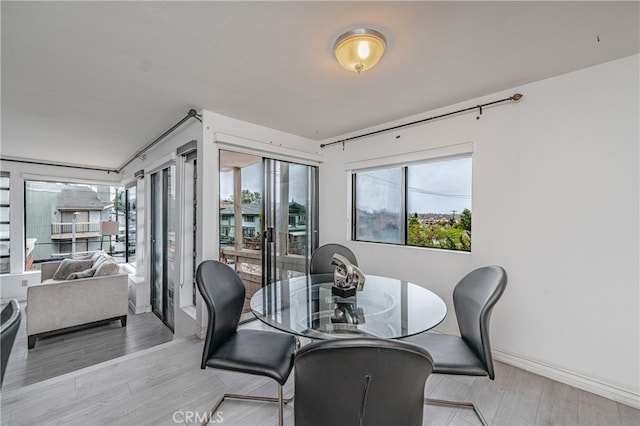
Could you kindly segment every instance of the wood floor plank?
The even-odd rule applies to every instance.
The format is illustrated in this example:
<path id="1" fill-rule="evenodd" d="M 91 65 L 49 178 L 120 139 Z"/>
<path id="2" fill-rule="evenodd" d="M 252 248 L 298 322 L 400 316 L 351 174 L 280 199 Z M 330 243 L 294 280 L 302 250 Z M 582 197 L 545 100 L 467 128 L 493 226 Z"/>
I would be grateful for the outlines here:
<path id="1" fill-rule="evenodd" d="M 504 384 L 505 394 L 493 419 L 491 424 L 508 426 L 515 425 L 526 425 L 534 423 L 542 390 L 543 378 L 529 372 L 519 369 L 515 369 L 514 373 L 509 377 L 509 381 Z"/>
<path id="2" fill-rule="evenodd" d="M 509 382 L 510 378 L 514 370 L 511 366 L 500 365 L 495 367 L 497 371 L 495 380 L 491 380 L 487 377 L 477 377 L 472 386 L 466 400 L 475 403 L 483 416 L 490 423 L 495 417 L 505 394 L 505 384 Z M 456 417 L 462 421 L 469 424 L 481 424 L 474 411 L 470 409 L 460 410 L 456 413 Z"/>
<path id="3" fill-rule="evenodd" d="M 130 424 L 153 424 L 159 419 L 164 419 L 161 424 L 171 424 L 173 415 L 177 411 L 183 406 L 193 400 L 200 389 L 206 386 L 211 386 L 211 380 L 201 374 L 194 375 L 190 374 L 184 374 L 184 375 L 172 378 L 162 387 L 138 391 L 133 393 L 132 397 L 120 405 L 122 415 L 115 419 Z M 221 383 L 218 383 L 218 388 L 222 389 Z"/>
<path id="4" fill-rule="evenodd" d="M 570 386 L 548 379 L 543 379 L 543 386 L 535 422 L 536 425 L 573 425 L 578 424 L 578 390 Z"/>
<path id="5" fill-rule="evenodd" d="M 438 385 L 430 392 L 425 395 L 429 398 L 456 401 L 466 401 L 475 378 L 462 376 L 440 375 L 441 379 Z M 432 409 L 428 411 L 428 418 L 429 424 L 450 424 L 453 420 L 460 409 L 455 407 L 443 406 L 432 404 L 426 406 Z M 427 381 L 432 380 L 430 377 Z"/>
<path id="6" fill-rule="evenodd" d="M 44 425 L 49 424 L 50 418 L 56 418 L 57 424 L 68 425 L 72 425 L 91 424 L 90 419 L 98 417 L 105 410 L 111 410 L 118 404 L 132 397 L 125 384 L 117 387 L 111 387 L 108 392 L 90 395 L 91 396 L 76 393 L 76 398 L 71 401 L 62 401 L 53 408 L 48 411 L 44 416 L 34 417 L 31 424 L 39 424 Z"/>
<path id="7" fill-rule="evenodd" d="M 617 404 L 622 426 L 636 426 L 640 425 L 640 410 L 635 409 L 626 405 L 618 403 Z"/>
<path id="8" fill-rule="evenodd" d="M 270 424 L 277 425 L 278 411 L 278 407 L 277 403 L 250 401 L 226 400 L 219 409 L 220 414 L 223 419 L 223 424 L 240 425 Z M 239 393 L 254 395 L 264 395 L 277 396 L 277 386 L 273 380 L 254 377 L 253 383 L 248 383 L 245 388 L 241 389 Z M 283 412 L 285 417 L 289 416 L 293 416 L 293 405 L 284 406 Z"/>
<path id="9" fill-rule="evenodd" d="M 73 377 L 61 382 L 55 383 L 43 390 L 20 395 L 13 395 L 9 392 L 3 390 L 2 395 L 2 412 L 4 417 L 6 411 L 11 412 L 11 424 L 36 425 L 41 425 L 51 421 L 56 416 L 51 416 L 52 412 L 62 405 L 71 404 L 76 400 L 75 383 Z"/>
<path id="10" fill-rule="evenodd" d="M 173 340 L 173 333 L 152 313 L 134 314 L 130 310 L 127 327 L 121 327 L 119 320 L 104 323 L 97 326 L 57 335 L 37 340 L 36 347 L 27 350 L 26 317 L 21 322 L 7 367 L 3 383 L 3 391 L 15 389 L 45 380 L 93 365 Z M 20 307 L 25 312 L 25 302 Z"/>
<path id="11" fill-rule="evenodd" d="M 617 403 L 613 401 L 588 392 L 582 390 L 578 390 L 578 423 L 581 425 L 606 425 L 613 426 L 620 425 L 621 421 Z"/>

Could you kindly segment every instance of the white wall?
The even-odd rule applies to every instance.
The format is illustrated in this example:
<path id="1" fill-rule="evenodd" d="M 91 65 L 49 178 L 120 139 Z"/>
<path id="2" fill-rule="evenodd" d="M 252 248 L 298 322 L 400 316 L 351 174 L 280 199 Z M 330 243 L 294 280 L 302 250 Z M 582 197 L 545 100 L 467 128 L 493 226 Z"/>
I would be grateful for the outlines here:
<path id="1" fill-rule="evenodd" d="M 393 276 L 419 283 L 437 292 L 448 302 L 449 314 L 440 331 L 458 333 L 450 299 L 454 284 L 469 270 L 485 264 L 502 264 L 510 275 L 507 289 L 493 314 L 492 339 L 497 358 L 638 407 L 640 343 L 639 292 L 639 59 L 637 55 L 466 102 L 393 123 L 407 122 L 507 97 L 518 91 L 524 95 L 522 100 L 484 109 L 480 119 L 472 112 L 348 143 L 324 148 L 325 162 L 320 169 L 320 242 L 342 242 L 353 249 L 365 273 Z M 348 241 L 348 182 L 345 163 L 449 145 L 473 141 L 473 237 L 471 254 Z"/>

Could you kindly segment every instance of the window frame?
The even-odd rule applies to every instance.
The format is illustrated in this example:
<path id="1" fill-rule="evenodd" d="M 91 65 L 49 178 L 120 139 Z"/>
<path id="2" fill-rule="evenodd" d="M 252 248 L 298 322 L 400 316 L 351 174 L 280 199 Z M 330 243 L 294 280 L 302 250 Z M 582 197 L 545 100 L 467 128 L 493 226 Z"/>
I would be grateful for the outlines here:
<path id="1" fill-rule="evenodd" d="M 130 248 L 131 242 L 131 229 L 132 221 L 136 237 L 133 242 L 135 246 L 137 239 L 137 223 L 138 217 L 137 213 L 138 195 L 137 181 L 129 184 L 124 187 L 125 212 L 125 233 L 124 231 L 125 239 L 124 257 L 127 264 L 131 264 L 136 262 L 136 258 L 137 246 L 133 254 L 133 258 L 131 258 Z M 132 190 L 135 191 L 135 198 L 134 198 L 136 206 L 132 208 L 130 196 Z M 131 216 L 131 211 L 135 212 L 134 217 Z"/>
<path id="2" fill-rule="evenodd" d="M 407 245 L 408 221 L 408 178 L 407 174 L 409 167 L 422 164 L 452 160 L 463 158 L 469 158 L 473 161 L 473 142 L 458 144 L 433 148 L 427 150 L 365 160 L 345 164 L 345 168 L 348 174 L 349 219 L 348 234 L 350 240 L 354 242 L 385 244 L 396 246 L 443 250 L 448 250 L 459 253 L 471 253 L 471 250 L 451 249 L 436 247 L 413 245 Z M 401 206 L 403 218 L 402 223 L 402 243 L 376 241 L 356 238 L 357 226 L 356 216 L 357 198 L 356 177 L 358 173 L 380 170 L 390 169 L 392 168 L 402 168 L 402 197 Z M 473 189 L 473 170 L 470 183 Z"/>
<path id="3" fill-rule="evenodd" d="M 12 262 L 11 257 L 11 173 L 8 171 L 0 171 L 0 178 L 7 181 L 7 186 L 0 185 L 0 191 L 7 193 L 6 199 L 7 203 L 0 204 L 0 209 L 7 209 L 7 221 L 1 221 L 0 224 L 7 227 L 7 233 L 6 237 L 0 236 L 2 242 L 7 244 L 8 247 L 6 255 L 1 253 L 0 254 L 2 265 L 6 264 L 8 267 L 6 271 L 3 271 L 3 268 L 0 268 L 0 275 L 7 275 L 11 274 L 11 266 Z"/>
<path id="4" fill-rule="evenodd" d="M 33 208 L 27 195 L 27 193 L 33 189 L 29 188 L 30 184 L 59 184 L 71 186 L 93 186 L 105 188 L 109 188 L 110 193 L 108 202 L 115 199 L 124 187 L 118 183 L 86 179 L 81 179 L 52 176 L 32 175 L 23 175 L 23 187 L 22 192 L 23 196 L 24 234 L 25 243 L 30 232 L 29 211 Z M 60 248 L 66 244 L 72 247 L 72 242 L 65 239 L 56 239 L 54 242 L 50 237 L 40 244 L 36 241 L 36 247 L 43 244 L 58 245 L 58 253 L 53 252 L 53 248 L 49 250 L 51 258 L 34 258 L 34 264 L 61 259 L 66 256 L 71 255 Z M 85 244 L 88 252 L 92 252 L 104 250 L 105 244 L 110 245 L 113 243 L 100 236 L 91 235 L 86 237 L 79 236 L 77 244 L 82 248 L 82 244 Z M 113 215 L 117 218 L 117 210 L 114 203 L 108 211 L 109 220 Z M 103 216 L 103 209 L 100 214 L 100 221 L 107 219 L 107 217 Z M 111 197 L 111 191 L 114 191 L 114 198 Z M 93 238 L 100 238 L 99 241 Z M 98 248 L 94 248 L 97 243 Z M 56 254 L 61 256 L 52 256 Z"/>

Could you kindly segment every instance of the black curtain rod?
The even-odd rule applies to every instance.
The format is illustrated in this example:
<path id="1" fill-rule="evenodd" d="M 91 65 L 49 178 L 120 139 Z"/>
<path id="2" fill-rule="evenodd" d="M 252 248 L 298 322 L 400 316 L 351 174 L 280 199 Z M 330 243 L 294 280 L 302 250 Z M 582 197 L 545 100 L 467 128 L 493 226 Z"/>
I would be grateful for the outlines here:
<path id="1" fill-rule="evenodd" d="M 518 92 L 510 97 L 478 105 L 443 114 L 395 126 L 359 135 L 320 145 L 321 148 L 340 143 L 344 143 L 365 137 L 390 131 L 422 123 L 472 110 L 479 109 L 480 114 L 482 114 L 482 108 L 488 106 L 508 101 L 518 101 L 524 96 Z"/>
<path id="2" fill-rule="evenodd" d="M 143 156 L 146 151 L 162 140 L 174 131 L 190 118 L 195 118 L 199 121 L 202 122 L 195 109 L 190 109 L 185 117 L 183 118 L 172 127 L 142 149 L 138 151 L 122 165 L 117 169 L 118 174 L 127 166 L 137 158 Z"/>

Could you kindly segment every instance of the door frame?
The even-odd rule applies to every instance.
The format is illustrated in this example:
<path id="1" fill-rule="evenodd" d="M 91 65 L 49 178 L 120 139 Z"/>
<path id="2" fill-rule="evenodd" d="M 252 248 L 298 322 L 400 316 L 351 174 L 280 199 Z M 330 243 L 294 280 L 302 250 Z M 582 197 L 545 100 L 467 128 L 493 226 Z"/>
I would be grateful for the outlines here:
<path id="1" fill-rule="evenodd" d="M 174 312 L 169 314 L 169 309 L 175 310 L 175 306 L 169 306 L 169 287 L 173 280 L 169 280 L 169 270 L 167 262 L 168 255 L 167 248 L 168 222 L 168 189 L 169 175 L 168 170 L 174 166 L 174 180 L 175 178 L 175 164 L 169 164 L 161 167 L 149 174 L 149 196 L 150 202 L 149 215 L 150 267 L 149 271 L 150 299 L 149 299 L 151 310 L 173 332 L 176 323 L 168 321 L 167 315 L 175 321 L 175 316 Z M 161 307 L 161 313 L 155 309 L 154 300 L 157 295 L 155 283 L 156 276 L 155 271 L 156 257 L 155 244 L 157 237 L 154 232 L 158 219 L 155 215 L 155 203 L 157 200 L 161 203 L 162 216 L 160 225 L 162 236 L 162 277 L 161 290 L 162 296 Z M 160 179 L 161 192 L 159 201 L 156 195 L 154 183 L 155 179 Z"/>
<path id="2" fill-rule="evenodd" d="M 216 166 L 217 173 L 220 173 L 219 167 L 220 151 L 230 151 L 273 160 L 297 164 L 305 166 L 311 166 L 316 168 L 315 187 L 310 189 L 309 198 L 315 201 L 315 207 L 316 213 L 310 225 L 314 227 L 315 231 L 311 236 L 312 249 L 317 248 L 319 231 L 318 226 L 319 208 L 318 189 L 320 166 L 322 157 L 316 154 L 277 146 L 235 136 L 217 133 L 214 142 L 218 164 Z M 265 251 L 266 243 L 263 238 L 263 286 L 265 285 L 266 255 Z M 265 237 L 267 233 L 266 220 L 266 200 L 263 193 L 263 202 L 262 210 L 265 221 L 263 234 Z M 219 212 L 216 219 L 216 233 L 219 233 L 220 225 Z M 217 181 L 218 185 L 216 192 L 218 203 L 220 199 L 219 178 Z M 219 257 L 219 251 L 220 243 L 218 234 L 215 239 L 218 248 L 217 252 Z M 263 179 L 263 192 L 265 183 Z"/>

